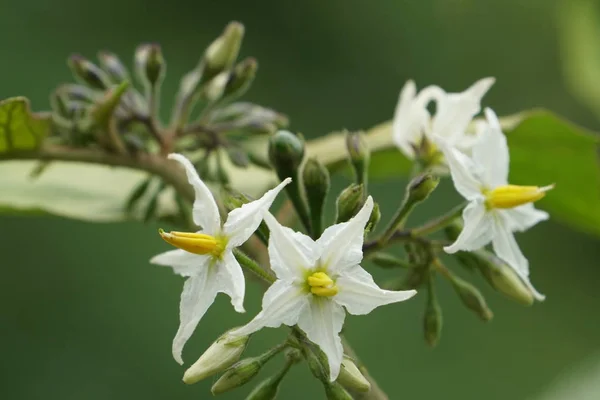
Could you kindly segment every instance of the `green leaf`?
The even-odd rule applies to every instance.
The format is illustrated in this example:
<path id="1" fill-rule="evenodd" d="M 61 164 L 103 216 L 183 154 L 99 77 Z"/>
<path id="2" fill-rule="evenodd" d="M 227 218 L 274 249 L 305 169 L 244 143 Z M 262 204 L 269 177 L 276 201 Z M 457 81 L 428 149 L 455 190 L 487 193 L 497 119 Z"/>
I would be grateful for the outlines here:
<path id="1" fill-rule="evenodd" d="M 566 83 L 576 98 L 591 109 L 600 119 L 600 7 L 597 0 L 562 0 L 557 8 L 558 26 L 558 33 L 561 55 L 560 59 L 562 63 Z"/>
<path id="2" fill-rule="evenodd" d="M 44 139 L 50 132 L 51 118 L 50 113 L 32 113 L 30 110 L 29 99 L 22 97 L 15 97 L 0 101 L 0 153 L 4 153 L 17 150 L 34 150 L 38 148 Z"/>
<path id="3" fill-rule="evenodd" d="M 598 161 L 598 153 L 599 138 L 596 134 L 562 119 L 548 111 L 541 109 L 519 113 L 501 118 L 502 127 L 508 138 L 511 158 L 511 183 L 531 185 L 544 185 L 556 183 L 557 187 L 549 193 L 539 204 L 540 208 L 545 209 L 551 213 L 552 217 L 577 229 L 600 235 L 600 171 Z M 382 179 L 408 175 L 411 169 L 411 163 L 395 146 L 392 140 L 391 123 L 387 122 L 374 127 L 366 133 L 366 140 L 371 149 L 371 160 L 370 171 L 372 179 Z M 343 133 L 334 133 L 307 143 L 307 152 L 309 157 L 315 157 L 333 171 L 350 166 L 348 165 Z"/>

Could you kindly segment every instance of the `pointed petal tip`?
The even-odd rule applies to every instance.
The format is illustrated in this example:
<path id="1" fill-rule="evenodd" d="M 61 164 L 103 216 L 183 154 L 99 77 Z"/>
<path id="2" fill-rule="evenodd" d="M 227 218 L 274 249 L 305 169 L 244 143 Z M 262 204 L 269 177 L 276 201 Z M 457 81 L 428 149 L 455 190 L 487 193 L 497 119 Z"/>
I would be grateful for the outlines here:
<path id="1" fill-rule="evenodd" d="M 459 251 L 459 249 L 455 248 L 454 244 L 449 246 L 444 246 L 443 249 L 445 252 L 449 254 L 453 254 Z"/>
<path id="2" fill-rule="evenodd" d="M 292 178 L 290 177 L 288 177 L 281 182 L 281 183 L 285 185 L 283 186 L 287 185 L 292 182 Z"/>

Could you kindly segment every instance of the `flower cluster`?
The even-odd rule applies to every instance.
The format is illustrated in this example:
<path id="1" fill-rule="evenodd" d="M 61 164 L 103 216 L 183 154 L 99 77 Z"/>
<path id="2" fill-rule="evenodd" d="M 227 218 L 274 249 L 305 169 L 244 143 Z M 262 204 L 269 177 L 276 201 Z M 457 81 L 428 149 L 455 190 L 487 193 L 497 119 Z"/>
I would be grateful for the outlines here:
<path id="1" fill-rule="evenodd" d="M 541 187 L 512 185 L 508 183 L 509 167 L 509 152 L 507 142 L 496 114 L 489 108 L 485 108 L 485 121 L 479 120 L 475 123 L 475 133 L 468 130 L 473 119 L 480 111 L 480 100 L 494 82 L 494 78 L 486 78 L 477 82 L 462 93 L 446 93 L 438 86 L 429 86 L 416 95 L 415 82 L 409 81 L 401 92 L 393 124 L 394 143 L 407 155 L 424 157 L 426 163 L 431 161 L 430 154 L 418 153 L 425 141 L 440 151 L 449 169 L 455 188 L 468 202 L 463 212 L 464 227 L 454 243 L 443 249 L 451 254 L 461 251 L 474 251 L 482 248 L 491 242 L 496 255 L 511 267 L 532 292 L 535 298 L 540 301 L 546 298 L 530 284 L 528 261 L 522 253 L 512 233 L 524 231 L 549 217 L 546 212 L 535 209 L 532 203 L 542 198 L 554 185 Z M 431 101 L 435 101 L 437 113 L 430 119 L 426 106 Z"/>

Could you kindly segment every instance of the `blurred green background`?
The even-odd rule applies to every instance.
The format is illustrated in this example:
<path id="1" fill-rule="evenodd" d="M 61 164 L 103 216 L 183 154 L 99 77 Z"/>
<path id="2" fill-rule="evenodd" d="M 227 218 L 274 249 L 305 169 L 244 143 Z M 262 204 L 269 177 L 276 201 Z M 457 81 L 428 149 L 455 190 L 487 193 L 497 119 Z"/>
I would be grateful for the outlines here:
<path id="1" fill-rule="evenodd" d="M 0 20 L 0 43 L 4 56 L 0 67 L 2 96 L 27 95 L 37 111 L 48 107 L 47 95 L 59 82 L 71 80 L 64 59 L 73 51 L 92 58 L 99 49 L 110 49 L 129 60 L 140 41 L 160 42 L 168 62 L 165 102 L 174 94 L 180 75 L 193 67 L 207 44 L 233 19 L 243 22 L 248 30 L 241 56 L 257 56 L 260 66 L 258 77 L 247 99 L 281 110 L 291 116 L 292 128 L 311 138 L 340 128 L 359 129 L 390 119 L 402 84 L 412 77 L 420 87 L 434 83 L 458 92 L 483 76 L 496 76 L 497 82 L 483 102 L 502 115 L 541 105 L 595 130 L 600 129 L 597 119 L 570 96 L 563 82 L 557 33 L 557 0 L 537 0 L 305 1 L 221 2 L 173 0 L 153 3 L 140 0 L 106 0 L 98 2 L 33 0 L 3 4 Z M 211 379 L 189 387 L 180 382 L 184 370 L 171 359 L 170 345 L 178 323 L 178 304 L 182 281 L 168 269 L 149 265 L 148 258 L 169 248 L 156 233 L 156 225 L 127 224 L 95 225 L 61 219 L 2 217 L 0 304 L 1 399 L 208 399 Z M 496 319 L 485 325 L 463 307 L 444 282 L 439 282 L 445 323 L 442 341 L 435 351 L 426 347 L 421 332 L 422 296 L 403 304 L 380 308 L 368 316 L 347 318 L 347 336 L 391 399 L 533 399 L 570 369 L 600 351 L 598 241 L 548 221 L 518 238 L 531 263 L 533 282 L 549 299 L 528 309 L 485 290 Z M 209 311 L 183 353 L 187 363 L 193 362 L 216 337 L 235 324 L 242 324 L 259 310 L 261 291 L 249 283 L 245 315 L 236 315 L 223 295 Z M 321 388 L 303 365 L 294 368 L 283 384 L 281 399 L 324 398 Z M 388 217 L 402 196 L 404 180 L 374 183 L 373 192 Z M 420 213 L 421 217 L 450 208 L 456 200 L 447 184 Z M 256 354 L 283 335 L 283 331 L 267 330 L 253 338 L 247 354 Z M 243 399 L 253 384 L 225 395 L 222 399 Z"/>

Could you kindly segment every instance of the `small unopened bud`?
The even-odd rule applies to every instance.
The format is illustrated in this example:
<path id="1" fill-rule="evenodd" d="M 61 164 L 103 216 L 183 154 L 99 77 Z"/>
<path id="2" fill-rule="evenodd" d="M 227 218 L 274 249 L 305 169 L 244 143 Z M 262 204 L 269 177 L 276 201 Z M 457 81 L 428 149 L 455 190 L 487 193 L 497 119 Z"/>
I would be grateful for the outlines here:
<path id="1" fill-rule="evenodd" d="M 73 55 L 68 59 L 68 64 L 75 78 L 82 83 L 85 84 L 94 89 L 101 90 L 107 89 L 110 85 L 110 80 L 106 74 L 97 66 L 80 55 Z"/>
<path id="2" fill-rule="evenodd" d="M 279 385 L 281 381 L 277 376 L 273 376 L 264 380 L 255 387 L 252 391 L 246 398 L 246 400 L 272 400 L 276 398 L 279 391 Z"/>
<path id="3" fill-rule="evenodd" d="M 424 316 L 423 319 L 424 337 L 426 342 L 429 346 L 434 347 L 438 344 L 441 334 L 443 321 L 441 309 L 435 291 L 435 289 L 432 282 L 430 282 Z M 428 278 L 433 280 L 433 275 Z"/>
<path id="4" fill-rule="evenodd" d="M 66 118 L 70 118 L 71 114 L 68 101 L 65 95 L 60 90 L 56 90 L 50 94 L 50 103 L 52 111 L 59 116 Z"/>
<path id="5" fill-rule="evenodd" d="M 204 86 L 202 89 L 202 94 L 203 98 L 210 102 L 215 102 L 223 97 L 229 76 L 228 72 L 222 72 L 214 77 L 208 82 Z"/>
<path id="6" fill-rule="evenodd" d="M 183 381 L 187 384 L 192 384 L 222 371 L 231 366 L 238 361 L 245 349 L 248 341 L 248 336 L 241 337 L 232 337 L 227 332 L 213 343 L 191 367 L 184 373 Z"/>
<path id="7" fill-rule="evenodd" d="M 336 217 L 336 223 L 346 222 L 356 215 L 357 213 L 363 205 L 364 191 L 364 186 L 361 184 L 352 184 L 345 189 L 344 189 L 338 197 L 336 203 L 337 216 Z"/>
<path id="8" fill-rule="evenodd" d="M 346 138 L 346 144 L 349 156 L 350 163 L 352 164 L 356 177 L 358 183 L 366 183 L 368 176 L 368 170 L 370 159 L 370 151 L 362 133 L 358 132 L 351 133 L 347 133 Z"/>
<path id="9" fill-rule="evenodd" d="M 534 301 L 534 295 L 530 289 L 510 266 L 493 254 L 485 250 L 480 250 L 470 254 L 480 260 L 479 268 L 482 274 L 491 286 L 501 293 L 523 305 L 532 305 Z"/>
<path id="10" fill-rule="evenodd" d="M 79 101 L 88 103 L 92 103 L 98 99 L 98 92 L 93 90 L 87 86 L 76 84 L 64 84 L 57 87 L 57 92 L 64 96 L 66 100 L 71 101 Z"/>
<path id="11" fill-rule="evenodd" d="M 339 375 L 337 379 L 337 382 L 347 389 L 353 391 L 363 392 L 367 392 L 370 390 L 371 386 L 369 382 L 360 371 L 353 361 L 349 358 L 344 356 L 342 362 Z"/>
<path id="12" fill-rule="evenodd" d="M 304 157 L 305 146 L 304 141 L 298 136 L 286 130 L 279 130 L 269 139 L 269 160 L 282 180 L 288 177 L 294 177 Z"/>
<path id="13" fill-rule="evenodd" d="M 369 232 L 373 231 L 376 227 L 381 218 L 381 213 L 379 205 L 375 202 L 369 219 L 366 225 L 365 231 Z"/>
<path id="14" fill-rule="evenodd" d="M 255 77 L 258 66 L 258 64 L 255 58 L 247 58 L 235 66 L 229 77 L 228 81 L 225 88 L 224 95 L 229 99 L 238 97 L 244 94 L 250 87 Z"/>
<path id="15" fill-rule="evenodd" d="M 336 382 L 325 385 L 326 396 L 328 400 L 353 400 L 352 396 L 345 390 L 343 386 Z"/>
<path id="16" fill-rule="evenodd" d="M 318 379 L 325 384 L 329 384 L 329 366 L 327 358 L 321 350 L 317 348 L 312 349 L 304 349 L 304 355 L 310 370 L 313 375 Z"/>
<path id="17" fill-rule="evenodd" d="M 325 200 L 330 187 L 330 179 L 329 172 L 318 160 L 310 158 L 305 164 L 303 170 L 303 182 L 311 216 L 311 221 L 314 235 L 318 236 L 322 233 L 323 212 Z"/>
<path id="18" fill-rule="evenodd" d="M 471 284 L 453 275 L 451 282 L 455 291 L 465 306 L 477 314 L 482 320 L 487 321 L 491 320 L 493 316 L 492 312 L 488 307 L 484 298 L 480 291 Z"/>
<path id="19" fill-rule="evenodd" d="M 439 183 L 439 177 L 426 173 L 418 176 L 412 179 L 408 186 L 408 201 L 414 204 L 426 200 L 429 196 L 436 188 Z"/>
<path id="20" fill-rule="evenodd" d="M 114 83 L 120 83 L 123 81 L 130 81 L 129 74 L 125 66 L 115 53 L 106 51 L 102 51 L 98 53 L 98 59 L 103 70 L 104 70 Z"/>
<path id="21" fill-rule="evenodd" d="M 227 26 L 222 34 L 206 49 L 203 60 L 205 65 L 203 81 L 209 80 L 216 75 L 225 70 L 231 68 L 238 56 L 244 34 L 244 26 L 238 22 L 230 22 Z"/>
<path id="22" fill-rule="evenodd" d="M 164 58 L 162 54 L 161 47 L 157 44 L 143 44 L 136 49 L 135 56 L 135 70 L 138 77 L 144 85 L 149 85 L 153 87 L 160 83 L 164 77 L 166 66 Z"/>
<path id="23" fill-rule="evenodd" d="M 264 364 L 261 356 L 242 360 L 236 363 L 223 374 L 214 384 L 211 389 L 212 395 L 217 395 L 241 386 L 248 382 L 256 376 Z"/>
<path id="24" fill-rule="evenodd" d="M 107 91 L 102 99 L 97 102 L 92 108 L 90 113 L 93 119 L 95 124 L 103 126 L 106 125 L 114 113 L 121 100 L 122 97 L 129 87 L 129 82 L 125 81 L 119 85 Z"/>

